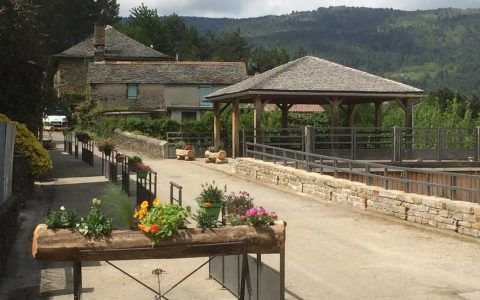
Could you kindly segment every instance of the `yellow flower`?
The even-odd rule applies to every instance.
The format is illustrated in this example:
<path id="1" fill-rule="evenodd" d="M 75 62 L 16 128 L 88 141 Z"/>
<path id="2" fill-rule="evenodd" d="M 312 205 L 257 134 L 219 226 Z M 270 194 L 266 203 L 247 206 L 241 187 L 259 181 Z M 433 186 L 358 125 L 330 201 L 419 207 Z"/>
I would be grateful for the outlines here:
<path id="1" fill-rule="evenodd" d="M 146 209 L 148 206 L 149 205 L 147 201 L 143 201 L 141 204 L 141 208 L 144 209 Z"/>
<path id="2" fill-rule="evenodd" d="M 160 200 L 157 198 L 156 197 L 153 201 L 153 205 L 155 206 L 159 206 L 160 204 Z"/>

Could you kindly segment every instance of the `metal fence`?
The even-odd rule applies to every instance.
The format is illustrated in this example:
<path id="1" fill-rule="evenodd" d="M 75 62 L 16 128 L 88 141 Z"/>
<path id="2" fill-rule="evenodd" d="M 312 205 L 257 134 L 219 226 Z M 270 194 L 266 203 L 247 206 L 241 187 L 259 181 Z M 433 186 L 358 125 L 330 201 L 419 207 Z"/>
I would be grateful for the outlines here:
<path id="1" fill-rule="evenodd" d="M 82 153 L 81 154 L 81 160 L 87 164 L 92 167 L 94 167 L 94 142 L 90 140 L 90 141 L 81 142 Z"/>
<path id="2" fill-rule="evenodd" d="M 157 173 L 153 171 L 149 171 L 145 178 L 139 178 L 137 174 L 136 185 L 136 197 L 137 205 L 140 205 L 143 201 L 147 201 L 151 204 L 153 200 L 157 197 Z"/>
<path id="3" fill-rule="evenodd" d="M 368 185 L 379 186 L 387 189 L 400 190 L 406 192 L 447 198 L 454 200 L 460 200 L 480 203 L 480 177 L 476 176 L 449 172 L 441 172 L 385 165 L 358 161 L 291 150 L 282 148 L 259 144 L 247 143 L 246 152 L 248 157 L 285 165 L 304 170 L 359 182 L 363 182 Z"/>

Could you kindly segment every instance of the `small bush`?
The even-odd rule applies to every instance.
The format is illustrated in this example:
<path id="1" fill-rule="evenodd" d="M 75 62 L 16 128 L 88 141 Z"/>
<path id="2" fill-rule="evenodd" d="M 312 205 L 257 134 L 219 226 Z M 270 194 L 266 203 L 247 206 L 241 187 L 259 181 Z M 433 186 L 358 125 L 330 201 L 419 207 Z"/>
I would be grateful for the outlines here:
<path id="1" fill-rule="evenodd" d="M 29 131 L 25 124 L 14 122 L 16 125 L 16 136 L 14 152 L 18 155 L 23 155 L 27 157 L 27 165 L 29 174 L 33 176 L 37 176 L 43 174 L 47 172 L 53 168 L 53 164 L 50 157 L 48 152 L 43 146 L 41 142 L 37 139 L 33 133 Z M 4 115 L 0 114 L 0 121 L 11 122 L 9 118 Z"/>
<path id="2" fill-rule="evenodd" d="M 49 212 L 46 218 L 45 222 L 48 228 L 53 230 L 60 229 L 73 229 L 77 222 L 77 216 L 75 210 L 71 209 L 72 210 L 66 210 L 63 206 L 58 210 L 53 210 Z"/>

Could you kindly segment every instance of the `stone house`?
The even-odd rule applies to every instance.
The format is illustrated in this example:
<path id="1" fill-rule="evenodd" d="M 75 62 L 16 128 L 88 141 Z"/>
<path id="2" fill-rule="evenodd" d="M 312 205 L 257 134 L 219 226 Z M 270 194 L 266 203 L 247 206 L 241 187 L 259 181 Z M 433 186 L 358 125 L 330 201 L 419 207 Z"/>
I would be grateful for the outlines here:
<path id="1" fill-rule="evenodd" d="M 132 39 L 116 30 L 110 26 L 96 25 L 93 36 L 54 56 L 52 61 L 53 71 L 53 87 L 57 96 L 66 100 L 76 99 L 81 101 L 86 99 L 88 89 L 87 76 L 89 64 L 96 59 L 100 61 L 120 61 L 129 62 L 147 61 L 151 62 L 160 61 L 171 61 L 173 58 L 144 45 Z"/>
<path id="2" fill-rule="evenodd" d="M 174 61 L 166 62 L 118 62 L 93 63 L 89 65 L 88 78 L 90 89 L 90 97 L 100 108 L 115 108 L 119 107 L 134 112 L 149 112 L 153 117 L 167 114 L 179 122 L 186 120 L 198 120 L 203 110 L 212 110 L 212 104 L 204 99 L 206 95 L 247 78 L 246 65 L 242 62 L 178 62 Z"/>

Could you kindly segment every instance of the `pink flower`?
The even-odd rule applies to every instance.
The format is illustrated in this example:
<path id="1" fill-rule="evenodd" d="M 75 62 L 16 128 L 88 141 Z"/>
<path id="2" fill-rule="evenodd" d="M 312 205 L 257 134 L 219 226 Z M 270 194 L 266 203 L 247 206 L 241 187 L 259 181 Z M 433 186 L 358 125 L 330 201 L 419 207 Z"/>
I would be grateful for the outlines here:
<path id="1" fill-rule="evenodd" d="M 271 213 L 270 211 L 270 215 L 273 219 L 277 219 L 278 218 L 278 214 L 274 211 L 272 211 Z"/>
<path id="2" fill-rule="evenodd" d="M 257 212 L 255 208 L 253 208 L 249 209 L 246 213 L 246 216 L 251 217 L 253 217 L 257 215 Z"/>
<path id="3" fill-rule="evenodd" d="M 239 217 L 240 220 L 244 220 L 246 217 L 247 216 L 241 215 Z"/>
<path id="4" fill-rule="evenodd" d="M 257 215 L 262 216 L 267 214 L 266 210 L 262 207 L 259 207 L 257 210 Z"/>

